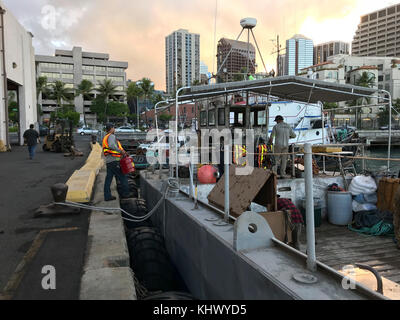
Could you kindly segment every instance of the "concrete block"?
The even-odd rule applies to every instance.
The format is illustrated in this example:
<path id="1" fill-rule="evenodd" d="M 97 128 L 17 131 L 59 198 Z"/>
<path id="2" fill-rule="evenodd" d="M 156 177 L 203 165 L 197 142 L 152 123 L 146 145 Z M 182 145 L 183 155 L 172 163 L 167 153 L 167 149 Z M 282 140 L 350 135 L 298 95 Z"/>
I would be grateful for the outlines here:
<path id="1" fill-rule="evenodd" d="M 137 300 L 133 276 L 131 269 L 127 267 L 128 268 L 106 268 L 86 271 L 83 275 L 81 282 L 80 300 Z"/>
<path id="2" fill-rule="evenodd" d="M 74 202 L 85 203 L 90 201 L 96 176 L 96 172 L 93 170 L 78 170 L 74 172 L 74 173 L 67 182 L 68 188 L 67 200 Z"/>

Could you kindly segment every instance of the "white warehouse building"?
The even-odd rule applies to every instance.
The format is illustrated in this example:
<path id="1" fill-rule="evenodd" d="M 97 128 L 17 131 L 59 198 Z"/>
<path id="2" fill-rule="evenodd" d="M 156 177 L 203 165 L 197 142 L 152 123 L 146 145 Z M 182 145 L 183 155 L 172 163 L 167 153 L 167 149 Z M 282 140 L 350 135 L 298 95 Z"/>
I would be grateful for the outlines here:
<path id="1" fill-rule="evenodd" d="M 0 112 L 0 150 L 5 151 L 4 146 L 10 146 L 8 107 L 8 91 L 14 91 L 15 100 L 18 104 L 18 135 L 20 144 L 23 144 L 22 134 L 28 128 L 30 124 L 37 124 L 36 80 L 35 73 L 35 64 L 34 49 L 32 45 L 32 41 L 33 35 L 25 29 L 5 7 L 1 0 L 0 1 L 0 8 L 1 12 L 0 17 L 0 67 L 1 71 L 0 86 L 0 95 L 1 99 Z"/>

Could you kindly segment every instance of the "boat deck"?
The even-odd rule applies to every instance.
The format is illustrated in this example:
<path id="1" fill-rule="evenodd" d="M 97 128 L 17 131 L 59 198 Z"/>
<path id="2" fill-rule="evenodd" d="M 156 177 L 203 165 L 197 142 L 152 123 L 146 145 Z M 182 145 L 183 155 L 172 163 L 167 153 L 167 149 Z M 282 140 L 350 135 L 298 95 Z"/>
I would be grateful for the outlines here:
<path id="1" fill-rule="evenodd" d="M 351 265 L 355 263 L 361 263 L 369 265 L 375 268 L 381 276 L 400 284 L 400 250 L 398 250 L 391 236 L 369 236 L 357 233 L 350 230 L 345 226 L 336 226 L 324 221 L 321 226 L 315 229 L 316 245 L 316 256 L 319 261 L 339 271 L 346 265 Z M 306 253 L 306 233 L 304 228 L 300 238 L 300 248 L 302 252 Z"/>

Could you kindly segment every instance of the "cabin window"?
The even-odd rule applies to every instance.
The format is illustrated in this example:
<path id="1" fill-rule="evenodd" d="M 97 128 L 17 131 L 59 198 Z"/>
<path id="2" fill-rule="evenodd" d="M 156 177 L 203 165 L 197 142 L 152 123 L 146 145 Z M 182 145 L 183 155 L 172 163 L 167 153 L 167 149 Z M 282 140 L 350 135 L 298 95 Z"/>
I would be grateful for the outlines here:
<path id="1" fill-rule="evenodd" d="M 207 126 L 207 111 L 201 111 L 200 114 L 200 125 L 203 126 Z"/>
<path id="2" fill-rule="evenodd" d="M 264 111 L 258 111 L 258 119 L 257 121 L 258 125 L 265 125 L 266 123 L 266 112 Z"/>
<path id="3" fill-rule="evenodd" d="M 225 125 L 225 108 L 218 108 L 218 125 L 221 126 Z"/>
<path id="4" fill-rule="evenodd" d="M 215 115 L 215 110 L 209 110 L 208 113 L 208 125 L 210 126 L 214 126 L 216 124 Z"/>
<path id="5" fill-rule="evenodd" d="M 316 121 L 312 122 L 312 129 L 318 129 L 322 128 L 322 120 L 314 120 Z"/>
<path id="6" fill-rule="evenodd" d="M 235 122 L 235 114 L 234 112 L 230 112 L 229 122 L 232 126 Z"/>

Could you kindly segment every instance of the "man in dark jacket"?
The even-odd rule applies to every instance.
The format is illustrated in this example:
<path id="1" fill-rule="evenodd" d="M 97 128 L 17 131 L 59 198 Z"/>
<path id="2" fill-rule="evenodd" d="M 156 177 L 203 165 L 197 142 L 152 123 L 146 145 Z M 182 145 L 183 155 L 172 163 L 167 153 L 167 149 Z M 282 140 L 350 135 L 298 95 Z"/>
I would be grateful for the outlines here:
<path id="1" fill-rule="evenodd" d="M 35 152 L 37 145 L 38 142 L 41 143 L 39 134 L 35 129 L 34 131 L 34 126 L 35 125 L 31 124 L 29 129 L 24 132 L 23 136 L 25 143 L 28 147 L 29 157 L 30 160 L 33 160 L 35 153 Z"/>

